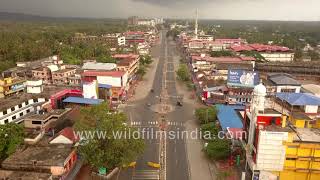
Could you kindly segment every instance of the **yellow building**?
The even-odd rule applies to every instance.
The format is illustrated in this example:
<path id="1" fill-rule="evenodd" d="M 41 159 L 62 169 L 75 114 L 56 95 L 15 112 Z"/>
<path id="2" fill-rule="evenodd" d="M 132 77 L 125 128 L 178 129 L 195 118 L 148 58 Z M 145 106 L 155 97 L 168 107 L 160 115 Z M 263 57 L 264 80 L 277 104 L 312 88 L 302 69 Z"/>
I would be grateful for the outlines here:
<path id="1" fill-rule="evenodd" d="M 292 112 L 289 118 L 290 121 L 295 127 L 300 128 L 311 128 L 317 125 L 313 124 L 313 120 L 305 114 L 301 112 Z"/>
<path id="2" fill-rule="evenodd" d="M 290 133 L 289 136 L 288 141 L 283 144 L 286 146 L 286 157 L 284 165 L 284 170 L 276 175 L 280 176 L 280 180 L 320 180 L 320 130 L 313 128 L 296 128 L 295 131 Z"/>
<path id="3" fill-rule="evenodd" d="M 17 92 L 23 91 L 25 87 L 25 80 L 10 78 L 12 77 L 8 78 L 0 79 L 0 98 L 10 95 Z"/>

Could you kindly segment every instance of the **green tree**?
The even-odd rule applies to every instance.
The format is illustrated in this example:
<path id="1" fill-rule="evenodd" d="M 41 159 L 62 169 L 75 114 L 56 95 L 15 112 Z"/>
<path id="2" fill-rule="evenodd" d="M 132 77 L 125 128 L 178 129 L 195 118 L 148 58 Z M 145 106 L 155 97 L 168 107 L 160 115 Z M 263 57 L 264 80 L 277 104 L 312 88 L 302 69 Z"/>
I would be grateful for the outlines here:
<path id="1" fill-rule="evenodd" d="M 217 117 L 217 111 L 215 107 L 213 106 L 211 107 L 200 108 L 196 109 L 195 114 L 196 118 L 200 121 L 201 124 L 206 124 L 210 122 L 215 122 L 217 118 L 216 115 Z"/>
<path id="2" fill-rule="evenodd" d="M 140 60 L 139 58 L 140 64 L 144 65 L 148 65 L 152 63 L 152 59 L 150 55 L 143 55 L 145 56 L 140 56 Z"/>
<path id="3" fill-rule="evenodd" d="M 257 60 L 255 61 L 263 62 L 267 61 L 259 52 L 253 51 L 244 51 L 242 52 L 241 53 L 241 54 L 249 57 L 253 57 Z"/>
<path id="4" fill-rule="evenodd" d="M 110 56 L 106 55 L 100 55 L 100 56 L 96 58 L 97 62 L 106 63 L 115 63 L 118 61 Z"/>
<path id="5" fill-rule="evenodd" d="M 180 79 L 182 81 L 190 81 L 191 79 L 190 74 L 188 68 L 186 64 L 180 64 L 178 69 L 176 73 L 179 80 Z"/>
<path id="6" fill-rule="evenodd" d="M 24 139 L 24 130 L 23 126 L 19 125 L 15 123 L 7 123 L 9 124 L 1 125 L 0 126 L 0 154 L 0 160 L 2 160 L 6 158 L 10 155 L 15 152 L 16 148 L 23 143 Z"/>
<path id="7" fill-rule="evenodd" d="M 146 70 L 145 66 L 141 65 L 140 65 L 137 71 L 137 75 L 141 76 L 142 77 L 146 74 Z"/>
<path id="8" fill-rule="evenodd" d="M 136 160 L 139 155 L 143 153 L 144 149 L 144 142 L 143 140 L 133 136 L 133 132 L 137 130 L 126 125 L 127 118 L 125 114 L 117 112 L 112 112 L 106 103 L 104 103 L 95 106 L 85 107 L 81 109 L 81 118 L 77 121 L 75 126 L 77 131 L 96 133 L 94 136 L 82 137 L 81 138 L 79 149 L 79 153 L 84 160 L 88 164 L 95 169 L 101 167 L 105 167 L 108 169 L 110 169 L 124 165 Z M 122 136 L 116 137 L 115 134 L 119 132 Z M 98 135 L 99 132 L 101 136 Z"/>
<path id="9" fill-rule="evenodd" d="M 224 139 L 220 139 L 216 138 L 216 139 L 209 141 L 207 146 L 204 149 L 205 153 L 207 154 L 210 159 L 215 160 L 223 160 L 229 157 L 229 156 L 231 152 L 230 144 L 230 140 Z"/>
<path id="10" fill-rule="evenodd" d="M 215 137 L 216 137 L 217 133 L 218 135 L 219 130 L 216 126 L 215 122 L 209 122 L 211 123 L 203 124 L 202 124 L 200 128 L 202 133 L 203 138 L 207 138 L 208 138 L 207 136 L 209 133 L 210 135 L 210 137 L 209 138 Z M 207 140 L 209 139 L 207 139 L 205 139 Z"/>

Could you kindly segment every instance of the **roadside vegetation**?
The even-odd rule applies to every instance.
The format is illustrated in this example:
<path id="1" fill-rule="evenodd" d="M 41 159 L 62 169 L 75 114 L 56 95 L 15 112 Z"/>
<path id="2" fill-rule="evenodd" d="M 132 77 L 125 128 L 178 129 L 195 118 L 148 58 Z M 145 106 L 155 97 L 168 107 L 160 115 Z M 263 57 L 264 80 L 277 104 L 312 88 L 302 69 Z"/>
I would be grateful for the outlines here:
<path id="1" fill-rule="evenodd" d="M 177 78 L 182 82 L 184 82 L 189 90 L 194 90 L 195 88 L 195 86 L 192 81 L 191 75 L 190 73 L 187 65 L 183 63 L 180 63 L 178 70 L 176 72 Z"/>
<path id="2" fill-rule="evenodd" d="M 75 123 L 76 131 L 81 132 L 91 132 L 95 133 L 101 132 L 100 137 L 96 134 L 92 137 L 80 137 L 80 145 L 78 149 L 81 157 L 86 163 L 92 167 L 92 171 L 96 171 L 100 168 L 105 168 L 110 171 L 116 167 L 120 168 L 131 163 L 132 162 L 136 161 L 137 157 L 144 151 L 144 141 L 141 139 L 134 138 L 132 133 L 129 134 L 129 131 L 132 132 L 137 129 L 135 129 L 126 125 L 127 119 L 126 114 L 117 112 L 112 112 L 106 103 L 102 103 L 104 104 L 89 107 L 85 107 L 81 109 L 81 114 L 80 119 Z M 122 133 L 122 137 L 115 137 L 115 133 Z M 126 132 L 126 136 L 124 135 Z"/>
<path id="3" fill-rule="evenodd" d="M 201 125 L 200 127 L 202 136 L 204 137 L 202 137 L 206 142 L 206 146 L 202 149 L 211 160 L 222 160 L 226 159 L 230 156 L 231 150 L 230 144 L 230 140 L 226 139 L 220 139 L 218 135 L 221 130 L 217 121 L 217 112 L 216 107 L 212 106 L 210 107 L 200 108 L 196 109 L 195 114 L 196 117 Z"/>
<path id="4" fill-rule="evenodd" d="M 145 56 L 140 56 L 139 62 L 139 64 L 140 62 L 139 67 L 137 71 L 137 75 L 141 77 L 139 78 L 143 78 L 147 71 L 147 69 L 149 66 L 153 61 L 151 56 L 149 55 L 143 55 Z"/>

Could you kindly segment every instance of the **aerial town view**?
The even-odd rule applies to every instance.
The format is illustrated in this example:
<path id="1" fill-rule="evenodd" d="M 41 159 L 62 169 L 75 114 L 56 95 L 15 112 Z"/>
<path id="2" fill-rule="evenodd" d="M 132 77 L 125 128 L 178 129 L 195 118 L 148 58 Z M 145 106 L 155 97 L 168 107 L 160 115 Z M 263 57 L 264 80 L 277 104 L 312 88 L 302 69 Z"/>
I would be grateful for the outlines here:
<path id="1" fill-rule="evenodd" d="M 52 1 L 36 0 L 0 0 L 0 180 L 320 180 L 320 0 L 293 1 L 289 0 L 138 0 L 56 0 Z"/>

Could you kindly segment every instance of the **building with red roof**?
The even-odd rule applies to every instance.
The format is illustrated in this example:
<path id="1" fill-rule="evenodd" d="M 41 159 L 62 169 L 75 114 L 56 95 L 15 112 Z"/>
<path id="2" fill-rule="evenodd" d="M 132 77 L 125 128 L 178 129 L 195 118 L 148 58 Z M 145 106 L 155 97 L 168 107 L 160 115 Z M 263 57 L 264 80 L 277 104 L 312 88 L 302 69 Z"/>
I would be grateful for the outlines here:
<path id="1" fill-rule="evenodd" d="M 130 83 L 135 77 L 135 73 L 137 72 L 139 65 L 139 59 L 140 59 L 139 55 L 135 54 L 116 54 L 111 57 L 115 58 L 117 61 L 117 68 L 119 71 L 123 71 L 128 73 L 128 79 Z"/>
<path id="2" fill-rule="evenodd" d="M 253 63 L 251 63 L 255 61 L 255 58 L 249 57 L 211 57 L 208 55 L 203 54 L 201 55 L 195 55 L 191 56 L 191 64 L 194 72 L 202 71 L 210 77 L 207 78 L 212 79 L 227 79 L 228 71 L 229 68 L 241 69 L 252 70 L 253 68 Z"/>
<path id="3" fill-rule="evenodd" d="M 219 42 L 224 44 L 228 47 L 232 46 L 233 45 L 238 45 L 247 44 L 247 41 L 245 39 L 237 38 L 224 38 L 222 39 L 215 39 L 216 42 Z"/>
<path id="4" fill-rule="evenodd" d="M 279 62 L 289 62 L 293 61 L 294 57 L 294 52 L 290 49 L 287 47 L 280 46 L 276 45 L 254 44 L 248 44 L 244 45 L 234 45 L 230 46 L 230 48 L 231 50 L 240 54 L 245 51 L 255 51 L 262 55 L 266 60 L 274 62 L 278 61 Z"/>
<path id="5" fill-rule="evenodd" d="M 57 136 L 49 142 L 51 143 L 49 144 L 73 144 L 77 143 L 80 139 L 76 134 L 73 129 L 72 127 L 67 127 L 65 128 L 59 132 Z"/>

